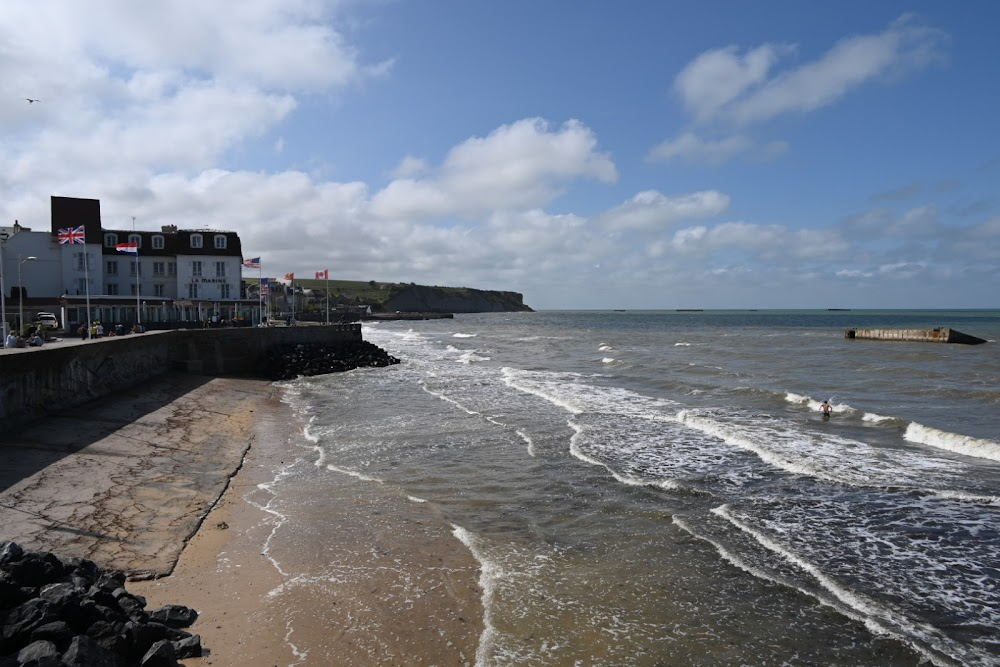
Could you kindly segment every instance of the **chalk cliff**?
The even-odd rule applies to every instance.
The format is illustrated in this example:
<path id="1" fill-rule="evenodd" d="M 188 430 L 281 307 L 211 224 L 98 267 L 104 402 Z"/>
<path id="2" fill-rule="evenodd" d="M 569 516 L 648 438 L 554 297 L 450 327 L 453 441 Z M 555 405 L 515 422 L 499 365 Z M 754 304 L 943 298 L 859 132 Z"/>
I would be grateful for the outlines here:
<path id="1" fill-rule="evenodd" d="M 523 303 L 523 295 L 517 292 L 484 290 L 416 285 L 402 287 L 383 303 L 381 308 L 383 312 L 411 312 L 464 313 L 533 311 L 530 307 Z"/>

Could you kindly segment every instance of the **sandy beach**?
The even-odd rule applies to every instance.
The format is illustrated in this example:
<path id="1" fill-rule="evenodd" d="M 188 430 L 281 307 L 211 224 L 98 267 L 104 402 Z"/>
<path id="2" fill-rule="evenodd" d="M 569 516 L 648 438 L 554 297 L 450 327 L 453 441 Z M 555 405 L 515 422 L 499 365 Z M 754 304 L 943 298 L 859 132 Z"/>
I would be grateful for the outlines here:
<path id="1" fill-rule="evenodd" d="M 461 665 L 474 663 L 482 626 L 478 563 L 428 506 L 346 480 L 341 489 L 325 500 L 316 521 L 334 522 L 339 540 L 302 551 L 297 557 L 337 562 L 345 575 L 319 588 L 291 574 L 294 569 L 268 555 L 283 518 L 271 510 L 272 484 L 283 468 L 311 455 L 308 449 L 288 443 L 302 428 L 274 385 L 253 379 L 201 377 L 171 374 L 148 384 L 49 418 L 0 440 L 0 537 L 16 541 L 26 548 L 90 558 L 100 565 L 125 570 L 130 576 L 129 591 L 147 596 L 149 608 L 173 602 L 195 608 L 201 616 L 190 631 L 200 635 L 209 655 L 184 661 L 192 665 Z"/>

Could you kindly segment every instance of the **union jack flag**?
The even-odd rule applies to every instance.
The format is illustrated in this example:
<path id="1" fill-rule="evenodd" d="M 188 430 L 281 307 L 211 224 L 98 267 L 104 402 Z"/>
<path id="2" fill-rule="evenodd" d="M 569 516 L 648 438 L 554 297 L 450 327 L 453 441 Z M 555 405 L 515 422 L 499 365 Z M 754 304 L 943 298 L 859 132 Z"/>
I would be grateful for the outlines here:
<path id="1" fill-rule="evenodd" d="M 243 266 L 250 268 L 261 268 L 260 261 L 260 257 L 255 258 L 248 258 L 243 261 Z"/>
<path id="2" fill-rule="evenodd" d="M 84 226 L 80 226 L 67 228 L 58 228 L 58 240 L 59 244 L 85 244 L 85 233 Z"/>

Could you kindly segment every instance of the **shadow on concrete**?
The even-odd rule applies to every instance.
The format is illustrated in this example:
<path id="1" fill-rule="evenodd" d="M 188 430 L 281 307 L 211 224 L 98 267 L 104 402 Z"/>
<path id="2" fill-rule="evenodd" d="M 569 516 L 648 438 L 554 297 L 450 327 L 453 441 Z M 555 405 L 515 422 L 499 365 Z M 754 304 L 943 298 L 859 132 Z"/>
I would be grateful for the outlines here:
<path id="1" fill-rule="evenodd" d="M 131 439 L 144 445 L 158 447 L 155 441 L 141 437 L 144 418 L 207 383 L 214 378 L 173 372 L 169 372 L 140 385 L 124 389 L 66 410 L 51 412 L 44 416 L 2 425 L 0 437 L 0 493 L 67 456 L 81 452 L 96 457 L 121 455 L 103 449 L 84 450 L 128 427 Z"/>

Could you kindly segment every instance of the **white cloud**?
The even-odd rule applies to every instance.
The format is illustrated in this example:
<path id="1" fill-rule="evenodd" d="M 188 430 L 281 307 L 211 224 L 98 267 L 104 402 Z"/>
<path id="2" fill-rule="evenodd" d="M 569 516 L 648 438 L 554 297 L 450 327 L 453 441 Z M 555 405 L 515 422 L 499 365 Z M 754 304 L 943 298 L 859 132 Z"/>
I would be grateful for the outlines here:
<path id="1" fill-rule="evenodd" d="M 391 176 L 395 179 L 408 179 L 420 176 L 428 172 L 429 168 L 426 161 L 416 157 L 408 155 L 391 171 Z"/>
<path id="2" fill-rule="evenodd" d="M 682 69 L 675 79 L 674 88 L 681 97 L 686 109 L 698 123 L 711 120 L 736 99 L 752 88 L 764 82 L 771 68 L 782 55 L 792 52 L 795 48 L 785 45 L 764 44 L 740 56 L 735 45 L 702 53 Z"/>
<path id="3" fill-rule="evenodd" d="M 684 132 L 674 139 L 666 141 L 656 146 L 650 151 L 649 160 L 664 160 L 681 159 L 715 165 L 726 163 L 741 154 L 752 160 L 766 161 L 774 158 L 787 150 L 787 143 L 780 141 L 774 141 L 763 144 L 758 144 L 745 135 L 735 135 L 719 140 L 706 140 L 699 138 L 694 132 Z"/>
<path id="4" fill-rule="evenodd" d="M 578 178 L 590 178 L 609 183 L 617 179 L 616 167 L 607 155 L 596 151 L 596 135 L 579 121 L 570 121 L 553 131 L 545 120 L 535 118 L 521 120 L 498 128 L 485 137 L 471 138 L 451 149 L 440 169 L 426 179 L 401 179 L 391 183 L 374 197 L 371 203 L 371 214 L 382 219 L 418 219 L 462 214 L 477 215 L 493 210 L 533 208 L 547 204 L 557 197 L 568 182 Z"/>
<path id="5" fill-rule="evenodd" d="M 878 34 L 852 36 L 842 40 L 819 58 L 793 68 L 779 69 L 780 61 L 800 52 L 800 46 L 784 44 L 763 44 L 742 53 L 732 45 L 704 52 L 687 64 L 675 77 L 673 87 L 695 126 L 726 132 L 737 126 L 745 131 L 710 140 L 701 138 L 691 129 L 655 146 L 648 155 L 651 160 L 685 159 L 710 164 L 722 164 L 741 154 L 760 160 L 769 160 L 788 149 L 785 141 L 758 142 L 747 136 L 745 129 L 785 114 L 811 112 L 834 103 L 849 93 L 870 82 L 894 77 L 943 58 L 943 45 L 947 38 L 943 32 L 920 24 L 912 15 L 904 14 Z"/>
<path id="6" fill-rule="evenodd" d="M 655 191 L 650 190 L 638 193 L 629 200 L 599 216 L 598 220 L 603 226 L 613 230 L 656 230 L 689 220 L 714 216 L 722 213 L 729 208 L 730 198 L 726 194 L 713 190 L 697 192 L 684 195 L 669 197 Z"/>
<path id="7" fill-rule="evenodd" d="M 921 25 L 910 15 L 903 15 L 880 33 L 845 38 L 818 59 L 767 78 L 778 57 L 794 53 L 796 49 L 786 46 L 762 45 L 740 58 L 732 46 L 702 54 L 680 72 L 675 80 L 675 88 L 698 123 L 723 117 L 743 125 L 762 122 L 784 113 L 812 111 L 833 103 L 854 89 L 871 81 L 922 67 L 942 57 L 942 45 L 946 38 L 941 31 Z"/>

